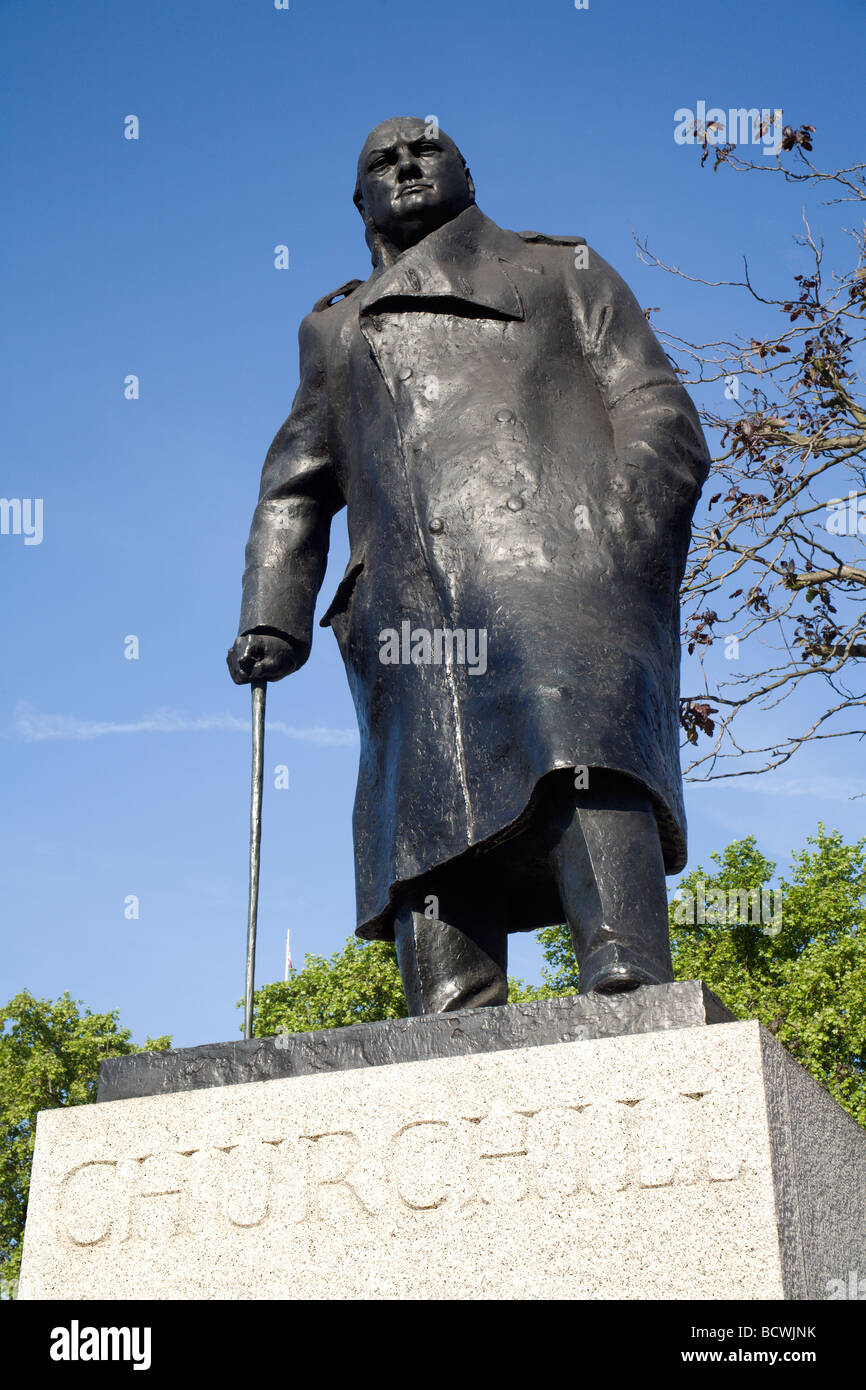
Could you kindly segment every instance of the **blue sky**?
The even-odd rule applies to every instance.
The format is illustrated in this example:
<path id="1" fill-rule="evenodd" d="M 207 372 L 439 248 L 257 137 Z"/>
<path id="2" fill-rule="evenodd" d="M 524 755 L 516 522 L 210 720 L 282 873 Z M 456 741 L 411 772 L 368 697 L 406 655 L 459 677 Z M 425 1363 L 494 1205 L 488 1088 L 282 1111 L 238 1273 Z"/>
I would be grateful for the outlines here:
<path id="1" fill-rule="evenodd" d="M 636 262 L 632 227 L 666 259 L 714 279 L 738 278 L 744 250 L 769 289 L 778 291 L 801 262 L 791 239 L 804 195 L 768 179 L 737 179 L 699 169 L 696 151 L 673 142 L 674 111 L 697 105 L 782 107 L 788 120 L 814 123 L 823 164 L 853 162 L 860 137 L 866 12 L 860 0 L 795 1 L 778 14 L 739 0 L 713 7 L 593 0 L 584 12 L 565 0 L 404 6 L 396 0 L 294 0 L 281 12 L 269 0 L 115 3 L 4 0 L 0 13 L 6 79 L 2 99 L 4 183 L 13 193 L 4 233 L 3 496 L 44 499 L 43 543 L 0 536 L 5 618 L 0 717 L 5 774 L 0 879 L 4 916 L 0 998 L 24 986 L 45 997 L 68 990 L 97 1010 L 116 1008 L 138 1037 L 169 1031 L 180 1045 L 235 1036 L 240 1021 L 246 906 L 249 692 L 230 685 L 223 656 L 236 631 L 243 550 L 265 450 L 288 410 L 297 380 L 297 324 L 319 296 L 370 269 L 360 221 L 351 201 L 356 155 L 369 128 L 390 114 L 435 114 L 470 160 L 481 208 L 503 226 L 582 234 L 628 279 L 642 304 L 662 306 L 656 323 L 699 339 L 750 328 L 733 295 L 690 288 Z M 322 630 L 304 671 L 270 689 L 258 981 L 281 978 L 287 926 L 295 958 L 337 950 L 355 925 L 350 818 L 357 764 L 353 710 L 333 635 Z M 782 864 L 821 818 L 852 837 L 862 830 L 862 801 L 856 803 L 858 750 L 806 754 L 775 778 L 687 789 L 693 864 L 748 831 Z M 512 972 L 537 979 L 540 957 L 532 937 L 512 937 Z M 320 612 L 346 564 L 345 520 L 338 517 Z M 274 245 L 289 245 L 290 270 L 274 269 Z M 290 789 L 274 789 L 274 765 L 289 765 Z M 124 117 L 139 116 L 140 139 L 123 139 Z M 140 399 L 124 399 L 124 378 L 140 377 Z M 124 659 L 126 637 L 139 638 L 139 660 Z M 139 919 L 125 918 L 124 901 L 137 895 Z M 829 251 L 839 218 L 826 211 Z"/>

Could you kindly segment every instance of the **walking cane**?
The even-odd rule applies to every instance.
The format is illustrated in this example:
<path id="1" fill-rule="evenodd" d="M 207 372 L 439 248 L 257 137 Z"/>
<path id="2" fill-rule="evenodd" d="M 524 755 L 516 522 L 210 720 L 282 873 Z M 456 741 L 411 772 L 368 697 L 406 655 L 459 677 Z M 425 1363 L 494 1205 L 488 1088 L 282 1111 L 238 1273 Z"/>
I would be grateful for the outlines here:
<path id="1" fill-rule="evenodd" d="M 253 1013 L 256 939 L 260 858 L 265 711 L 267 681 L 255 681 L 251 683 L 252 699 L 252 761 L 250 827 L 250 858 L 248 924 L 246 962 L 244 1033 L 245 1040 L 253 1037 Z"/>

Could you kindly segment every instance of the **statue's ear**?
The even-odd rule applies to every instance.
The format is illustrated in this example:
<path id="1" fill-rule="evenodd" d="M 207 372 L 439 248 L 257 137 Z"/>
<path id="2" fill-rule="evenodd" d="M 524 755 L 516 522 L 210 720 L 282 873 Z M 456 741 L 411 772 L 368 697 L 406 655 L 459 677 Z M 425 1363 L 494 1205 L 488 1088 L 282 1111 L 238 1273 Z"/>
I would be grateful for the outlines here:
<path id="1" fill-rule="evenodd" d="M 476 195 L 474 181 L 467 165 L 465 171 L 469 192 L 474 204 Z"/>
<path id="2" fill-rule="evenodd" d="M 365 239 L 371 253 L 372 263 L 374 267 L 378 264 L 381 255 L 378 235 L 372 219 L 367 213 L 359 183 L 354 194 L 353 201 L 364 223 L 365 229 Z"/>
<path id="3" fill-rule="evenodd" d="M 375 268 L 379 263 L 382 257 L 380 236 L 376 229 L 373 219 L 364 216 L 365 232 L 365 239 L 371 254 L 372 263 Z"/>

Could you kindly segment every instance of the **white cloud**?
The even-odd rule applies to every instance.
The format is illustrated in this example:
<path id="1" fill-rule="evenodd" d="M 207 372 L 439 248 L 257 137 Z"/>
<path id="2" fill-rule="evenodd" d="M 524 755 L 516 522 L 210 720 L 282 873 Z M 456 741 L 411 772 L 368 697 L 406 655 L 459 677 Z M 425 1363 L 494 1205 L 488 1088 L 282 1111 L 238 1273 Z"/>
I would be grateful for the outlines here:
<path id="1" fill-rule="evenodd" d="M 864 790 L 862 780 L 832 775 L 817 775 L 812 777 L 780 779 L 776 781 L 772 778 L 763 783 L 757 778 L 757 786 L 753 789 L 766 794 L 791 798 L 808 797 L 823 800 L 845 800 L 860 795 Z"/>
<path id="2" fill-rule="evenodd" d="M 862 795 L 864 789 L 862 780 L 826 774 L 818 774 L 811 777 L 785 778 L 764 773 L 723 782 L 693 783 L 689 784 L 689 795 L 693 795 L 693 789 L 699 785 L 704 790 L 718 791 L 722 789 L 741 797 L 744 791 L 790 799 L 807 797 L 818 800 L 845 801 Z"/>
<path id="3" fill-rule="evenodd" d="M 9 736 L 28 742 L 55 741 L 86 741 L 106 736 L 146 733 L 168 734 L 175 733 L 236 731 L 250 734 L 250 720 L 228 713 L 212 715 L 192 716 L 168 709 L 159 709 L 150 714 L 128 721 L 101 721 L 81 719 L 75 716 L 41 714 L 31 706 L 21 703 L 14 710 Z M 305 728 L 289 725 L 279 720 L 267 720 L 267 730 L 297 741 L 325 746 L 352 746 L 358 743 L 357 730 L 315 726 Z"/>

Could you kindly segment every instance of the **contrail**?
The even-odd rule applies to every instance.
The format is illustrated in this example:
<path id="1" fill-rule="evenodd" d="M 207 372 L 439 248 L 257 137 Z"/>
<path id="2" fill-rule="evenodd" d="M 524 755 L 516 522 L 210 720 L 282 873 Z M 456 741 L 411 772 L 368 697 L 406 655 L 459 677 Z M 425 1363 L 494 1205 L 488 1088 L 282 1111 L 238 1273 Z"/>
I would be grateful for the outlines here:
<path id="1" fill-rule="evenodd" d="M 40 713 L 31 706 L 22 703 L 16 706 L 9 735 L 25 742 L 58 741 L 85 741 L 112 735 L 126 735 L 144 733 L 160 734 L 228 731 L 249 734 L 249 721 L 229 713 L 195 716 L 163 708 L 130 721 L 86 720 L 75 716 Z M 357 731 L 349 728 L 333 728 L 325 726 L 297 727 L 278 720 L 269 720 L 267 726 L 269 731 L 297 741 L 325 746 L 344 747 L 356 745 L 359 741 Z"/>

